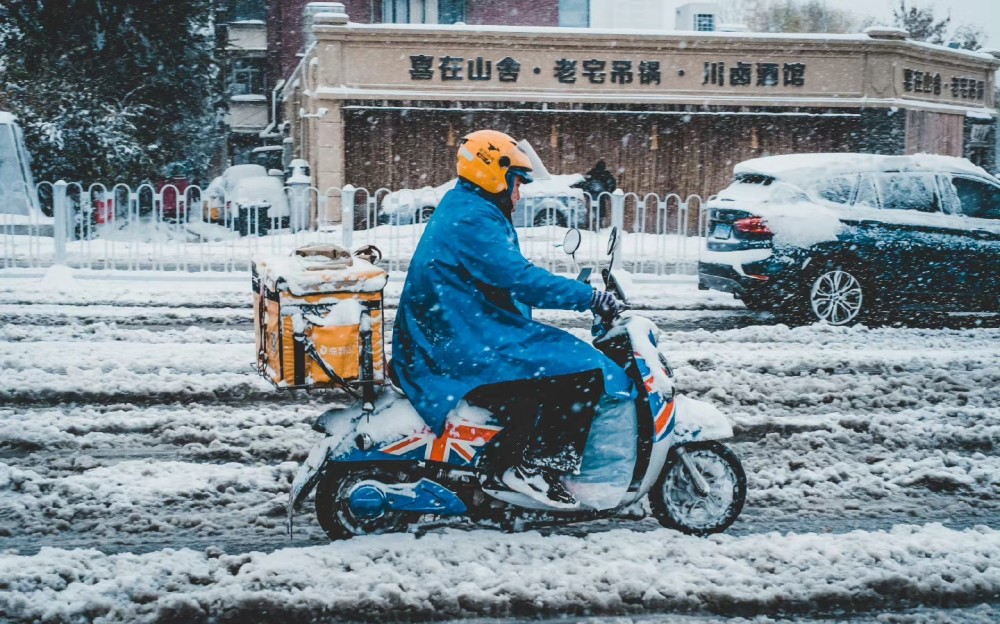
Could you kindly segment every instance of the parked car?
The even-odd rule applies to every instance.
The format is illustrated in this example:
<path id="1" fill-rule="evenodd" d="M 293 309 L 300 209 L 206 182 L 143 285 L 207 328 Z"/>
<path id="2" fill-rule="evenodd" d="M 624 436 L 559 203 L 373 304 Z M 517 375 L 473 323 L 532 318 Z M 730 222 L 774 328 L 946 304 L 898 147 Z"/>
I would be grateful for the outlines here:
<path id="1" fill-rule="evenodd" d="M 699 264 L 699 288 L 733 292 L 751 309 L 766 310 L 841 325 L 875 319 L 900 308 L 1000 312 L 1000 180 L 967 160 L 937 155 L 885 156 L 862 154 L 795 154 L 754 159 L 736 165 L 734 182 L 708 203 L 708 233 Z"/>
<path id="2" fill-rule="evenodd" d="M 276 170 L 270 172 L 260 165 L 252 164 L 243 164 L 229 167 L 209 184 L 205 192 L 204 221 L 223 224 L 234 228 L 244 235 L 251 232 L 266 234 L 270 229 L 288 226 L 290 211 L 288 200 L 284 190 L 283 172 Z"/>
<path id="3" fill-rule="evenodd" d="M 513 216 L 515 226 L 522 227 L 552 225 L 567 227 L 586 227 L 588 220 L 585 192 L 576 185 L 584 184 L 584 176 L 580 174 L 551 175 L 526 141 L 520 141 L 519 146 L 528 154 L 533 166 L 532 175 L 535 181 L 521 186 L 521 200 L 516 204 Z M 383 197 L 379 206 L 378 223 L 402 225 L 425 222 L 433 213 L 445 193 L 453 188 L 457 182 L 456 177 L 436 187 L 426 187 L 422 189 L 405 189 L 392 192 Z"/>

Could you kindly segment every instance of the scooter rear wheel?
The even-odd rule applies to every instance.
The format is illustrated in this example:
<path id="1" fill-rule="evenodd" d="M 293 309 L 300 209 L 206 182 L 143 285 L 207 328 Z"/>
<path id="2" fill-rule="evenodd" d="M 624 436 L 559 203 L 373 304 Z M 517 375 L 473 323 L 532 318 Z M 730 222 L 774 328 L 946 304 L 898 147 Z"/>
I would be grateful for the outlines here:
<path id="1" fill-rule="evenodd" d="M 746 475 L 738 458 L 726 445 L 713 441 L 686 443 L 683 448 L 709 486 L 706 496 L 699 493 L 692 477 L 676 449 L 672 449 L 662 471 L 649 495 L 650 506 L 654 515 L 663 526 L 691 535 L 702 536 L 723 531 L 735 521 L 744 506 L 747 490 Z"/>
<path id="2" fill-rule="evenodd" d="M 376 518 L 361 517 L 353 512 L 350 505 L 350 495 L 355 486 L 364 481 L 378 481 L 382 483 L 397 483 L 398 480 L 394 474 L 376 467 L 365 467 L 345 470 L 329 469 L 317 483 L 315 504 L 317 518 L 322 528 L 331 540 L 347 539 L 356 536 L 404 531 L 409 522 L 415 520 L 414 515 L 393 511 L 386 511 Z"/>

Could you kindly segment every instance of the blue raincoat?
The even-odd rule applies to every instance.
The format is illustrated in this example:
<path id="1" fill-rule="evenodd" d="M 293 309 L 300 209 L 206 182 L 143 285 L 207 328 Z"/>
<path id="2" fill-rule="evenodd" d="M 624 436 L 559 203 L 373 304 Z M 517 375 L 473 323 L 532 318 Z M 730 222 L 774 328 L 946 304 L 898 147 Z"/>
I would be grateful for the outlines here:
<path id="1" fill-rule="evenodd" d="M 404 390 L 417 411 L 437 435 L 441 435 L 447 414 L 473 389 L 488 384 L 563 375 L 599 369 L 605 372 L 605 393 L 625 397 L 632 396 L 631 383 L 622 369 L 592 346 L 562 330 L 530 320 L 530 307 L 588 311 L 592 294 L 591 286 L 553 274 L 530 263 L 520 252 L 516 232 L 507 216 L 477 187 L 461 179 L 444 197 L 428 223 L 411 261 L 394 325 L 393 344 L 393 366 Z"/>

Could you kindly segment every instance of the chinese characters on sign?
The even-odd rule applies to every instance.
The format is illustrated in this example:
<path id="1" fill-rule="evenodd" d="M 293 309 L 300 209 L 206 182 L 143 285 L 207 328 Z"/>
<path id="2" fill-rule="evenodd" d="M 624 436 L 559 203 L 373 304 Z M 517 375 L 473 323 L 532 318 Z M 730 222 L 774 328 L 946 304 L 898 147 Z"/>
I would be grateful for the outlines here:
<path id="1" fill-rule="evenodd" d="M 557 82 L 564 84 L 627 85 L 637 83 L 641 85 L 662 85 L 660 61 L 644 60 L 636 62 L 628 60 L 579 59 L 559 58 L 554 61 L 551 71 Z M 518 82 L 522 64 L 508 56 L 497 62 L 478 56 L 473 59 L 455 56 L 410 55 L 410 80 L 432 80 L 437 76 L 440 81 L 490 81 L 494 79 L 500 82 Z M 703 85 L 727 85 L 736 86 L 779 86 L 804 87 L 806 66 L 802 63 L 741 62 L 727 68 L 726 62 L 705 62 Z M 542 68 L 534 67 L 534 74 L 542 74 Z M 678 75 L 684 77 L 684 70 L 679 70 Z"/>
<path id="2" fill-rule="evenodd" d="M 492 80 L 495 66 L 497 80 L 501 82 L 516 82 L 520 71 L 520 64 L 511 57 L 507 57 L 497 62 L 494 67 L 493 61 L 478 57 L 474 60 L 468 60 L 467 65 L 463 65 L 465 59 L 461 57 L 445 56 L 440 56 L 435 68 L 435 57 L 428 55 L 410 55 L 411 64 L 410 75 L 412 80 L 432 80 L 436 69 L 440 72 L 440 81 L 487 81 Z"/>
<path id="3" fill-rule="evenodd" d="M 805 85 L 805 63 L 784 63 L 780 65 L 778 63 L 760 62 L 756 63 L 738 62 L 734 66 L 729 67 L 728 78 L 730 86 L 749 86 L 753 84 L 757 86 L 786 86 L 801 87 Z M 725 86 L 727 77 L 726 62 L 704 62 L 703 85 Z"/>
<path id="4" fill-rule="evenodd" d="M 552 69 L 552 75 L 559 82 L 565 84 L 575 84 L 579 78 L 581 83 L 626 85 L 637 82 L 642 85 L 661 85 L 660 61 L 643 60 L 635 64 L 630 60 L 571 59 L 561 58 L 556 60 Z M 517 82 L 521 69 L 521 64 L 509 56 L 495 63 L 480 56 L 473 59 L 452 56 L 410 55 L 410 80 L 433 80 L 436 72 L 441 81 L 493 81 L 494 73 L 498 82 Z M 535 68 L 534 73 L 541 73 L 541 68 Z"/>
<path id="5" fill-rule="evenodd" d="M 984 100 L 985 96 L 985 81 L 964 77 L 951 76 L 950 83 L 946 82 L 939 73 L 927 72 L 905 68 L 903 76 L 903 88 L 905 92 L 931 93 L 938 95 L 949 89 L 953 98 Z"/>

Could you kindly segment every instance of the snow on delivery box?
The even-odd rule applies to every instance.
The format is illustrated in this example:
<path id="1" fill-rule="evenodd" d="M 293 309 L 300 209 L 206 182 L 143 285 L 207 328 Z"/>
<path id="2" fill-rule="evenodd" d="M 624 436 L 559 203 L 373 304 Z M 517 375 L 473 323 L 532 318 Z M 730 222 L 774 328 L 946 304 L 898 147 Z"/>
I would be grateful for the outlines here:
<path id="1" fill-rule="evenodd" d="M 254 259 L 252 266 L 258 372 L 280 388 L 343 388 L 356 397 L 359 387 L 367 401 L 374 396 L 374 386 L 384 383 L 383 290 L 387 281 L 387 273 L 373 263 L 377 249 L 372 253 L 353 256 L 346 250 L 335 245 L 311 245 L 297 249 L 291 256 Z"/>

